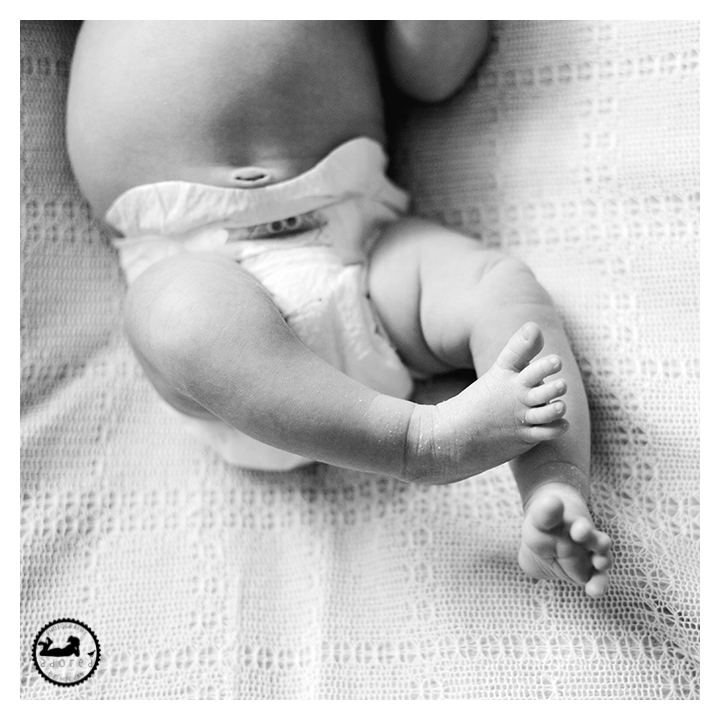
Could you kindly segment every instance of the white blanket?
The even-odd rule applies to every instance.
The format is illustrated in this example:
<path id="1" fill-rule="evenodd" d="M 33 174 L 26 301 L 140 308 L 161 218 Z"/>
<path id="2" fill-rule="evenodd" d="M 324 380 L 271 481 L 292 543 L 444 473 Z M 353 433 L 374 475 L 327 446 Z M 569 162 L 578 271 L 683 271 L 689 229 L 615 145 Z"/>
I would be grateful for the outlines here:
<path id="1" fill-rule="evenodd" d="M 120 311 L 124 288 L 114 252 L 78 194 L 64 153 L 63 106 L 75 28 L 71 23 L 22 23 L 22 512 L 21 695 L 25 698 L 263 698 L 375 699 L 456 698 L 696 699 L 699 695 L 699 24 L 694 22 L 580 22 L 497 22 L 487 62 L 458 97 L 445 105 L 415 109 L 399 134 L 395 177 L 414 195 L 417 212 L 463 229 L 527 262 L 557 301 L 585 376 L 593 420 L 592 504 L 600 526 L 614 537 L 617 561 L 608 595 L 595 602 L 571 585 L 530 580 L 515 562 L 521 521 L 520 502 L 507 467 L 449 487 L 419 487 L 320 465 L 283 475 L 232 469 L 186 435 L 162 409 L 121 334 Z M 62 689 L 45 681 L 31 663 L 32 642 L 43 625 L 62 616 L 83 621 L 96 632 L 102 652 L 96 674 L 80 685 Z"/>

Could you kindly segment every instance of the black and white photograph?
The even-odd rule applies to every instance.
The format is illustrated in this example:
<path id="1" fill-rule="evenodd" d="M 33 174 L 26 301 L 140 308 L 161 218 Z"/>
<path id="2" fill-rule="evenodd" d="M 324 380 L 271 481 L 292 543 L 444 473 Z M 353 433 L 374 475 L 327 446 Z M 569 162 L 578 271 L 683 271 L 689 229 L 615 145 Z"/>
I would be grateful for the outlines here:
<path id="1" fill-rule="evenodd" d="M 700 20 L 333 20 L 153 20 L 20 20 L 20 700 L 524 700 L 700 700 Z"/>

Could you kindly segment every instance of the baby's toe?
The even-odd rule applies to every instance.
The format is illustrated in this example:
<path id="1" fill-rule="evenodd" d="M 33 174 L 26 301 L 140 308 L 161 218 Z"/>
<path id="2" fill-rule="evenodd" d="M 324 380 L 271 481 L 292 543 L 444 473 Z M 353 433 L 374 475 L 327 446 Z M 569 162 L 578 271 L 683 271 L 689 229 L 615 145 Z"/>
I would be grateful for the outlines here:
<path id="1" fill-rule="evenodd" d="M 549 376 L 558 372 L 562 369 L 562 361 L 557 355 L 551 354 L 537 359 L 532 362 L 519 373 L 518 380 L 525 386 L 529 388 L 534 388 L 541 383 Z"/>
<path id="2" fill-rule="evenodd" d="M 546 404 L 555 399 L 563 395 L 567 392 L 567 384 L 564 379 L 560 378 L 555 380 L 541 384 L 528 390 L 525 396 L 525 403 L 532 407 Z"/>
<path id="3" fill-rule="evenodd" d="M 525 370 L 534 357 L 539 353 L 543 346 L 544 342 L 542 331 L 536 323 L 528 322 L 512 336 L 500 353 L 496 361 L 498 366 L 515 373 L 520 373 Z"/>
<path id="4" fill-rule="evenodd" d="M 577 543 L 582 545 L 592 552 L 601 555 L 605 555 L 610 551 L 611 543 L 610 537 L 605 533 L 598 531 L 592 522 L 589 518 L 581 517 L 574 521 L 570 528 L 570 537 Z"/>
<path id="5" fill-rule="evenodd" d="M 594 529 L 592 522 L 588 518 L 580 517 L 573 522 L 570 528 L 570 536 L 576 543 L 584 545 L 591 539 Z"/>
<path id="6" fill-rule="evenodd" d="M 569 422 L 563 418 L 545 424 L 531 425 L 526 425 L 522 433 L 528 443 L 536 443 L 554 440 L 562 436 L 569 428 Z"/>
<path id="7" fill-rule="evenodd" d="M 591 561 L 594 568 L 599 572 L 603 571 L 607 571 L 611 568 L 612 564 L 612 559 L 610 555 L 605 555 L 593 554 Z"/>
<path id="8" fill-rule="evenodd" d="M 604 594 L 609 584 L 609 579 L 607 573 L 603 572 L 600 572 L 593 575 L 585 585 L 585 591 L 587 595 L 593 598 L 598 598 Z"/>
<path id="9" fill-rule="evenodd" d="M 529 425 L 544 425 L 555 421 L 563 417 L 566 411 L 566 406 L 564 402 L 560 401 L 556 401 L 543 406 L 531 408 L 526 411 L 524 418 L 525 423 Z"/>
<path id="10" fill-rule="evenodd" d="M 529 509 L 527 518 L 533 528 L 544 533 L 548 533 L 557 528 L 563 523 L 564 505 L 561 499 L 555 495 L 547 495 L 538 499 Z"/>

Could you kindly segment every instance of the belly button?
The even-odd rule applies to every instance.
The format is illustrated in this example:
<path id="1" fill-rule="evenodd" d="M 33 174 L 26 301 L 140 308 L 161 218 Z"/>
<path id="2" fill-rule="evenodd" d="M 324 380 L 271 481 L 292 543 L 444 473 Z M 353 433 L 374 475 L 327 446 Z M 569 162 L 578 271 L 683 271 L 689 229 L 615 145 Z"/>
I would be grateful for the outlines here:
<path id="1" fill-rule="evenodd" d="M 272 182 L 272 177 L 267 171 L 261 168 L 253 167 L 245 167 L 233 170 L 232 177 L 234 183 L 241 187 L 256 187 L 268 184 Z"/>

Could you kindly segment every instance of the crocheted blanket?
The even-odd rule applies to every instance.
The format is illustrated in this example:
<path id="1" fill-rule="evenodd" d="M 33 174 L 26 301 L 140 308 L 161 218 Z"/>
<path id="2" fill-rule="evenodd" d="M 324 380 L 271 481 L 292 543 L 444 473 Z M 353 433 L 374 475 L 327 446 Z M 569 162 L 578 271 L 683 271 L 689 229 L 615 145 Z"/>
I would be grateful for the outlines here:
<path id="1" fill-rule="evenodd" d="M 289 473 L 260 473 L 230 467 L 182 432 L 160 405 L 122 335 L 120 311 L 124 287 L 114 252 L 81 197 L 69 169 L 63 138 L 64 100 L 77 23 L 32 21 L 21 26 L 22 150 L 22 221 L 21 694 L 23 698 L 608 699 L 696 699 L 699 692 L 699 22 L 497 22 L 486 62 L 457 97 L 439 106 L 413 107 L 399 128 L 393 167 L 396 179 L 412 193 L 417 212 L 463 230 L 527 262 L 557 301 L 584 375 L 593 417 L 592 506 L 599 525 L 614 538 L 617 561 L 608 595 L 592 601 L 575 586 L 526 578 L 516 562 L 522 508 L 507 466 L 448 487 L 419 487 L 321 465 Z M 41 677 L 32 660 L 36 635 L 49 621 L 72 618 L 93 628 L 102 654 L 94 674 L 81 684 L 61 688 Z"/>

